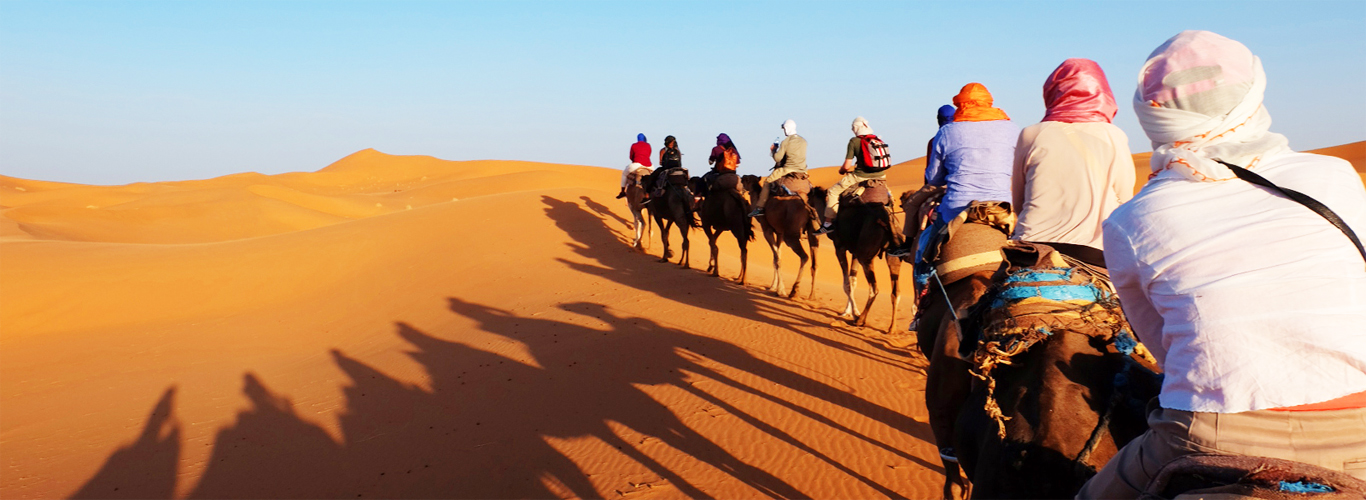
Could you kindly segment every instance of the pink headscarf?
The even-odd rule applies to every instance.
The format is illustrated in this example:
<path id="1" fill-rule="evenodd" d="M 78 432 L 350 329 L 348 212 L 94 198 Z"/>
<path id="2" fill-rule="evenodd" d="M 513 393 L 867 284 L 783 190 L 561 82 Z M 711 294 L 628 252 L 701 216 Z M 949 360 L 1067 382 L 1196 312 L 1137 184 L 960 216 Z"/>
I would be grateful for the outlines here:
<path id="1" fill-rule="evenodd" d="M 1138 120 L 1154 146 L 1151 164 L 1155 176 L 1175 175 L 1198 181 L 1221 181 L 1235 178 L 1232 171 L 1218 163 L 1217 159 L 1253 170 L 1264 156 L 1289 151 L 1288 140 L 1282 135 L 1269 132 L 1271 119 L 1262 103 L 1266 86 L 1265 74 L 1260 60 L 1245 45 L 1216 34 L 1204 31 L 1184 31 L 1157 48 L 1141 69 L 1133 103 Z"/>
<path id="2" fill-rule="evenodd" d="M 1118 108 L 1104 73 L 1097 63 L 1088 59 L 1072 58 L 1066 60 L 1051 73 L 1043 87 L 1044 100 L 1047 111 L 1043 121 L 1050 121 L 1074 123 L 1083 122 L 1111 122 L 1117 112 Z"/>

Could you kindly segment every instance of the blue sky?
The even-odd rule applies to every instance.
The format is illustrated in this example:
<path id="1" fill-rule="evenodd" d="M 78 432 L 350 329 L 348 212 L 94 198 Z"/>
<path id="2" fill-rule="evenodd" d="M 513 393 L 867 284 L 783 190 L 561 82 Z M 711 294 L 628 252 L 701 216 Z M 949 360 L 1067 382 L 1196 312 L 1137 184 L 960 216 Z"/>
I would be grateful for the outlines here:
<path id="1" fill-rule="evenodd" d="M 1366 140 L 1366 1 L 1006 2 L 638 2 L 0 2 L 0 175 L 97 184 L 204 178 L 239 172 L 313 171 L 362 148 L 459 160 L 515 159 L 621 168 L 637 132 L 644 132 L 657 147 L 666 134 L 678 136 L 687 167 L 700 174 L 717 132 L 729 133 L 743 154 L 742 172 L 759 173 L 772 166 L 765 153 L 784 119 L 796 119 L 814 167 L 840 163 L 852 118 L 864 115 L 900 161 L 918 157 L 935 129 L 934 112 L 968 82 L 982 82 L 994 93 L 997 104 L 1023 127 L 1042 118 L 1042 81 L 1064 58 L 1086 56 L 1105 68 L 1122 108 L 1116 122 L 1129 136 L 1135 153 L 1150 149 L 1129 107 L 1138 68 L 1152 49 L 1183 29 L 1206 29 L 1241 41 L 1261 57 L 1270 79 L 1266 102 L 1278 131 L 1298 150 Z"/>

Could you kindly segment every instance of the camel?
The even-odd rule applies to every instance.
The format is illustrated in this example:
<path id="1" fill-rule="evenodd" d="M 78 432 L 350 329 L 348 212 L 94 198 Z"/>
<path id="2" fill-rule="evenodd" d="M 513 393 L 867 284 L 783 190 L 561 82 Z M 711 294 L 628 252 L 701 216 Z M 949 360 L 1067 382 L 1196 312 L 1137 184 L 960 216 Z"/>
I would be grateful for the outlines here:
<path id="1" fill-rule="evenodd" d="M 648 249 L 649 241 L 653 235 L 653 227 L 650 223 L 649 207 L 646 201 L 646 190 L 638 183 L 632 182 L 626 188 L 626 199 L 629 210 L 633 217 L 633 228 L 635 232 L 632 248 L 638 251 L 644 252 Z"/>
<path id="2" fill-rule="evenodd" d="M 824 200 L 824 190 L 812 187 L 804 172 L 798 176 L 790 174 L 777 182 L 793 194 L 772 193 L 764 207 L 765 214 L 757 218 L 773 255 L 773 278 L 769 290 L 780 296 L 784 296 L 780 269 L 781 259 L 781 247 L 785 243 L 800 259 L 797 275 L 791 289 L 785 296 L 790 299 L 797 295 L 802 279 L 802 270 L 810 259 L 811 288 L 807 299 L 814 299 L 817 266 L 816 255 L 819 239 L 812 229 L 813 222 L 818 219 L 816 208 L 807 198 L 810 191 L 818 191 L 815 195 Z M 741 180 L 752 198 L 757 198 L 762 188 L 758 176 L 748 175 Z M 803 247 L 801 240 L 805 234 L 810 251 Z"/>
<path id="3" fill-rule="evenodd" d="M 709 241 L 710 251 L 707 270 L 713 276 L 719 277 L 719 248 L 716 242 L 722 233 L 729 231 L 735 237 L 741 253 L 741 270 L 737 280 L 743 285 L 747 274 L 748 242 L 754 240 L 753 222 L 747 217 L 750 207 L 749 202 L 736 188 L 737 179 L 731 173 L 729 177 L 722 175 L 710 187 L 710 192 L 705 192 L 700 178 L 696 178 L 692 181 L 694 193 L 704 193 L 699 209 L 701 226 Z"/>
<path id="4" fill-rule="evenodd" d="M 881 180 L 870 180 L 846 191 L 841 197 L 834 231 L 828 234 L 835 246 L 835 252 L 844 276 L 844 290 L 847 298 L 846 307 L 841 316 L 856 326 L 865 326 L 868 314 L 879 292 L 872 266 L 873 260 L 882 254 L 893 240 L 893 224 L 889 208 L 890 194 Z M 899 304 L 899 279 L 901 259 L 891 256 L 885 256 L 891 278 L 892 318 L 886 331 L 889 335 L 895 326 L 897 309 Z M 857 270 L 853 264 L 861 265 L 871 290 L 867 301 L 861 313 L 853 298 L 857 287 Z M 819 206 L 824 206 L 825 194 L 821 193 Z M 813 191 L 812 200 L 818 198 Z M 851 255 L 855 263 L 850 262 Z"/>
<path id="5" fill-rule="evenodd" d="M 1147 430 L 1145 404 L 1161 390 L 1155 361 L 1133 337 L 1104 270 L 1061 255 L 1046 245 L 1013 242 L 1002 250 L 1012 269 L 990 289 L 963 319 L 963 340 L 958 353 L 977 379 L 956 420 L 955 440 L 959 461 L 973 484 L 972 491 L 980 497 L 1069 498 L 1125 444 Z M 1048 286 L 1080 295 L 1065 301 L 1032 296 Z"/>
<path id="6" fill-rule="evenodd" d="M 971 390 L 970 366 L 959 356 L 960 320 L 967 309 L 978 301 L 991 286 L 1000 262 L 987 262 L 967 267 L 952 265 L 958 256 L 970 256 L 999 250 L 1006 243 L 1008 231 L 986 217 L 980 219 L 964 215 L 960 224 L 953 225 L 959 238 L 949 239 L 943 247 L 928 250 L 926 257 L 935 268 L 921 294 L 917 312 L 916 341 L 920 350 L 929 362 L 926 371 L 926 405 L 930 424 L 945 472 L 944 499 L 970 498 L 972 487 L 963 476 L 957 458 L 948 451 L 953 449 L 958 416 Z M 902 207 L 908 215 L 906 222 L 908 237 L 915 238 L 925 226 L 924 219 L 930 215 L 941 191 L 923 190 L 902 195 Z M 961 495 L 955 496 L 955 485 Z"/>
<path id="7" fill-rule="evenodd" d="M 668 262 L 673 255 L 669 242 L 669 234 L 672 227 L 677 226 L 683 241 L 679 263 L 680 267 L 689 268 L 690 246 L 689 237 L 690 229 L 698 226 L 694 212 L 692 195 L 687 188 L 687 173 L 681 169 L 673 169 L 681 172 L 681 175 L 671 175 L 664 184 L 663 194 L 651 198 L 649 210 L 655 220 L 655 224 L 661 228 L 661 237 L 664 248 L 660 262 Z M 644 186 L 655 186 L 656 177 L 669 170 L 660 170 L 646 176 Z M 676 181 L 680 176 L 681 182 Z"/>

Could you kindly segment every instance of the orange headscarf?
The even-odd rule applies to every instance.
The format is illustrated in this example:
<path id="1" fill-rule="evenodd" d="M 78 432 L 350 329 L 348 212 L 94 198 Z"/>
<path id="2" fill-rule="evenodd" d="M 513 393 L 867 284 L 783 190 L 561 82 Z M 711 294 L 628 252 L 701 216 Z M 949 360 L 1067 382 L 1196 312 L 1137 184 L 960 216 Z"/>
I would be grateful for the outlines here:
<path id="1" fill-rule="evenodd" d="M 997 108 L 992 107 L 993 98 L 986 88 L 981 83 L 969 83 L 962 88 L 959 94 L 953 98 L 953 104 L 958 108 L 953 117 L 955 122 L 1009 120 L 1005 112 Z"/>

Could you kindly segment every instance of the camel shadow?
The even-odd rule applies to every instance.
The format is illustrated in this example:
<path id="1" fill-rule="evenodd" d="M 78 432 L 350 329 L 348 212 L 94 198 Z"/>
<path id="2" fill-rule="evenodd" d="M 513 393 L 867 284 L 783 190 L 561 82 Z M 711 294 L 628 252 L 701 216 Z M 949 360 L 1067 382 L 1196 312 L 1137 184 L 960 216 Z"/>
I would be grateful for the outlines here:
<path id="1" fill-rule="evenodd" d="M 591 211 L 572 201 L 565 201 L 549 196 L 542 196 L 546 215 L 574 241 L 567 243 L 573 252 L 587 261 L 557 260 L 572 269 L 714 313 L 725 314 L 785 329 L 830 348 L 914 372 L 923 372 L 923 363 L 912 362 L 914 355 L 908 351 L 893 351 L 843 328 L 832 328 L 829 317 L 757 289 L 708 276 L 701 272 L 677 274 L 676 269 L 643 258 L 626 250 L 629 242 L 624 233 L 614 230 L 609 224 L 612 218 L 599 215 L 606 207 L 596 202 L 590 203 Z M 843 342 L 811 331 L 837 332 L 849 341 Z"/>
<path id="2" fill-rule="evenodd" d="M 181 450 L 179 421 L 173 415 L 176 386 L 167 388 L 154 406 L 138 438 L 132 443 L 113 452 L 98 472 L 70 497 L 80 499 L 91 498 L 172 498 L 176 483 L 176 469 Z"/>
<path id="3" fill-rule="evenodd" d="M 859 398 L 834 381 L 816 380 L 759 358 L 737 346 L 662 325 L 649 319 L 618 314 L 599 304 L 576 302 L 561 305 L 563 313 L 604 325 L 589 327 L 566 321 L 523 316 L 495 307 L 450 297 L 449 310 L 476 323 L 479 329 L 525 345 L 531 360 L 519 360 L 446 339 L 468 337 L 462 329 L 428 332 L 397 322 L 394 332 L 412 348 L 406 354 L 426 371 L 426 387 L 403 382 L 335 349 L 330 355 L 348 380 L 342 387 L 343 409 L 336 412 L 341 434 L 340 441 L 296 410 L 299 406 L 251 373 L 244 374 L 242 392 L 251 405 L 217 434 L 203 473 L 189 498 L 434 498 L 603 498 L 613 490 L 553 443 L 594 441 L 618 449 L 633 488 L 673 488 L 687 497 L 708 498 L 718 495 L 690 476 L 691 468 L 657 461 L 659 450 L 672 449 L 742 484 L 760 497 L 810 497 L 771 471 L 748 462 L 686 424 L 675 407 L 659 402 L 641 387 L 667 385 L 719 414 L 737 418 L 752 429 L 818 459 L 870 489 L 890 497 L 900 497 L 895 484 L 884 485 L 825 454 L 796 433 L 783 430 L 782 419 L 750 411 L 717 393 L 723 388 L 783 409 L 851 439 L 865 442 L 929 469 L 936 467 L 901 450 L 909 443 L 884 443 L 787 399 L 775 387 L 787 388 L 895 426 L 917 441 L 929 435 L 924 425 Z M 179 445 L 178 425 L 171 416 L 173 387 L 157 402 L 138 441 L 117 451 L 75 497 L 169 498 L 174 493 Z M 132 474 L 142 479 L 140 487 L 121 486 Z"/>

